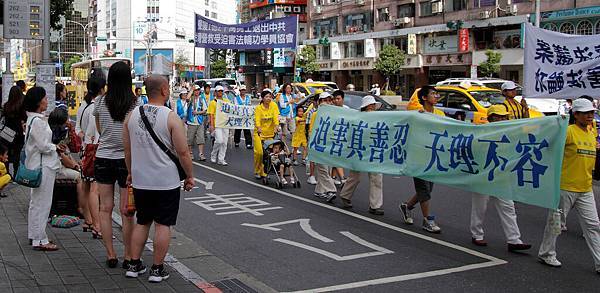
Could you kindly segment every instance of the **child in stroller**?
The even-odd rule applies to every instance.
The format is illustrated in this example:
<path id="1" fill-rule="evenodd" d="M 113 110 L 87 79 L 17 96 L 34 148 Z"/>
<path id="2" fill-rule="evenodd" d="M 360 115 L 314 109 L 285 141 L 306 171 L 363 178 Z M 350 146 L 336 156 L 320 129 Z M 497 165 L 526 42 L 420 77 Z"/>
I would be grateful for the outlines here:
<path id="1" fill-rule="evenodd" d="M 289 184 L 295 187 L 299 187 L 295 173 L 291 164 L 292 162 L 289 155 L 289 152 L 284 142 L 280 140 L 274 140 L 270 143 L 266 143 L 266 152 L 267 156 L 264 158 L 270 162 L 265 162 L 265 166 L 268 170 L 264 171 L 269 175 L 274 173 L 277 177 L 277 187 L 282 188 L 283 186 L 288 184 L 288 180 L 285 179 L 287 170 L 287 177 L 289 177 Z"/>

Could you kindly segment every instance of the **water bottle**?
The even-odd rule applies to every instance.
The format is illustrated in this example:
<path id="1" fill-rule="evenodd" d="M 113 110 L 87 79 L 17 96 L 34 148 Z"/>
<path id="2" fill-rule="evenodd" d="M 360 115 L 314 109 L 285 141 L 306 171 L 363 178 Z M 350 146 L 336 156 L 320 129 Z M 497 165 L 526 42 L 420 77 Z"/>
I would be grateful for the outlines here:
<path id="1" fill-rule="evenodd" d="M 133 188 L 130 186 L 129 185 L 128 189 L 127 208 L 126 206 L 127 212 L 127 213 L 129 216 L 133 216 L 136 210 L 134 196 L 133 192 Z"/>

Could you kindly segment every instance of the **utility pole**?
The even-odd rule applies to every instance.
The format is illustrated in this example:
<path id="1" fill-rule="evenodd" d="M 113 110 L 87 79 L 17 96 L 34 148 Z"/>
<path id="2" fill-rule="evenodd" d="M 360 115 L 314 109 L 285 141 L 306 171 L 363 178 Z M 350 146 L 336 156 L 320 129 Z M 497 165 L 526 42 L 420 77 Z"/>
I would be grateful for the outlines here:
<path id="1" fill-rule="evenodd" d="M 55 107 L 56 94 L 55 91 L 55 78 L 56 80 L 55 66 L 50 57 L 50 0 L 44 0 L 43 11 L 43 29 L 44 27 L 43 33 L 44 37 L 42 41 L 43 54 L 42 63 L 37 66 L 36 81 L 36 85 L 45 88 L 48 100 L 48 104 L 47 113 L 50 113 Z"/>
<path id="2" fill-rule="evenodd" d="M 535 26 L 539 28 L 540 26 L 540 21 L 541 15 L 540 11 L 541 9 L 541 5 L 540 0 L 536 0 L 535 3 Z"/>

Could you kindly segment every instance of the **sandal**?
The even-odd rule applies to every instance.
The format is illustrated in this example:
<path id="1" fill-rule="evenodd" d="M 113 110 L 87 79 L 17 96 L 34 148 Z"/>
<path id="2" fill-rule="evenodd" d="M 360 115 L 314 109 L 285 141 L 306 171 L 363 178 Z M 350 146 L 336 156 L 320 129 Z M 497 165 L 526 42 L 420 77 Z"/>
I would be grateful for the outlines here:
<path id="1" fill-rule="evenodd" d="M 82 224 L 83 232 L 89 232 L 93 231 L 93 226 L 92 226 L 93 224 L 92 223 L 84 222 L 83 226 Z"/>
<path id="2" fill-rule="evenodd" d="M 37 251 L 54 251 L 59 250 L 58 246 L 56 244 L 52 243 L 48 243 L 44 245 L 34 246 L 33 245 L 33 249 Z"/>
<path id="3" fill-rule="evenodd" d="M 93 239 L 102 239 L 102 235 L 99 231 L 92 227 L 91 230 Z"/>

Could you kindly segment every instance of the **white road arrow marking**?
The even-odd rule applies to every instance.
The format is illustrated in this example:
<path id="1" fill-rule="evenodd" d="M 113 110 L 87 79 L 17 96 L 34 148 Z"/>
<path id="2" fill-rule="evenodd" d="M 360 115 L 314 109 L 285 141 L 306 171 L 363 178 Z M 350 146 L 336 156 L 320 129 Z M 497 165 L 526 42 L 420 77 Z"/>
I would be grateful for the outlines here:
<path id="1" fill-rule="evenodd" d="M 209 182 L 205 181 L 195 178 L 194 180 L 198 183 L 204 185 L 206 190 L 212 190 L 212 189 L 214 182 L 210 182 L 209 180 Z"/>

